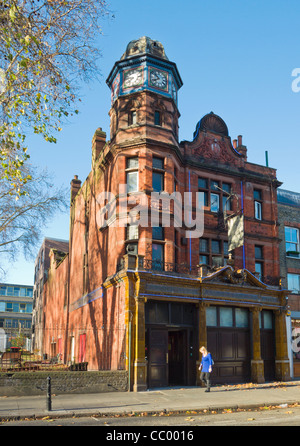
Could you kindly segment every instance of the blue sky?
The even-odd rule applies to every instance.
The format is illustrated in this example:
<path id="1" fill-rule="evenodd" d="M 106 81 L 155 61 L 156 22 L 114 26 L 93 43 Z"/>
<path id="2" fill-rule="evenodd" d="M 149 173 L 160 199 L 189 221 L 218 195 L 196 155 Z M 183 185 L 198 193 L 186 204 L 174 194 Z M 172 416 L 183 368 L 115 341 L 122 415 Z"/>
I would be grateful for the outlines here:
<path id="1" fill-rule="evenodd" d="M 292 91 L 292 71 L 300 66 L 299 30 L 300 26 L 300 0 L 184 0 L 152 0 L 148 2 L 140 0 L 110 0 L 110 8 L 116 17 L 112 20 L 103 20 L 103 35 L 99 36 L 98 44 L 103 56 L 99 63 L 101 82 L 93 82 L 82 88 L 82 101 L 79 115 L 73 117 L 60 134 L 56 145 L 43 142 L 38 136 L 30 139 L 31 163 L 46 168 L 53 173 L 53 183 L 68 186 L 76 173 L 83 182 L 89 173 L 91 165 L 91 142 L 95 130 L 100 126 L 106 133 L 109 140 L 109 127 L 110 91 L 105 81 L 115 61 L 119 60 L 129 42 L 143 36 L 147 36 L 162 43 L 169 59 L 176 63 L 184 84 L 179 93 L 180 127 L 179 140 L 192 140 L 196 125 L 203 115 L 212 111 L 222 117 L 228 126 L 231 138 L 235 139 L 239 134 L 243 135 L 243 143 L 248 147 L 248 161 L 265 165 L 265 151 L 268 151 L 270 167 L 276 168 L 278 179 L 283 182 L 283 188 L 300 192 L 300 140 L 299 136 L 300 122 L 300 93 Z M 11 265 L 6 264 L 5 258 L 0 258 L 0 262 L 8 269 L 6 283 L 33 284 L 34 261 L 25 261 L 21 255 L 18 261 Z M 69 239 L 69 219 L 67 213 L 57 215 L 42 232 L 42 237 Z"/>

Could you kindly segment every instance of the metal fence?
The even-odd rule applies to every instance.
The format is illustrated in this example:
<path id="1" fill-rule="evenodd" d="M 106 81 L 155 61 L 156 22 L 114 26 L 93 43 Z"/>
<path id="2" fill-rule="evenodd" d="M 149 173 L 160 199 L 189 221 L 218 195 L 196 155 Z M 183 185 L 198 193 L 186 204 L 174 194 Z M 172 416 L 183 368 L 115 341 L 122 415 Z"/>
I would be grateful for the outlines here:
<path id="1" fill-rule="evenodd" d="M 70 327 L 67 332 L 65 328 L 56 326 L 42 329 L 35 327 L 33 333 L 26 332 L 19 329 L 2 330 L 0 334 L 0 371 L 64 370 L 76 371 L 93 370 L 125 370 L 126 360 L 126 327 Z"/>

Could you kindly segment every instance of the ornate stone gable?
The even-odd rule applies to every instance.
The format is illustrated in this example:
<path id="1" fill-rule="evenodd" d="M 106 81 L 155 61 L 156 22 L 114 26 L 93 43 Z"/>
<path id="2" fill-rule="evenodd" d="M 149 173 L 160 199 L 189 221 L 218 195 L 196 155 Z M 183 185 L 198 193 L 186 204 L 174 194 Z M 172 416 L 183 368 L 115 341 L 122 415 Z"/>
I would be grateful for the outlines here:
<path id="1" fill-rule="evenodd" d="M 251 273 L 248 270 L 244 269 L 235 270 L 232 266 L 228 265 L 227 266 L 220 268 L 216 271 L 210 273 L 201 279 L 202 283 L 209 282 L 219 282 L 235 284 L 253 286 L 264 289 L 268 288 L 268 285 L 265 284 L 258 279 Z"/>
<path id="2" fill-rule="evenodd" d="M 223 119 L 212 112 L 203 117 L 197 124 L 193 137 L 193 141 L 190 142 L 184 141 L 181 144 L 185 151 L 185 155 L 201 162 L 207 162 L 207 164 L 221 164 L 232 167 L 236 169 L 242 167 L 246 160 L 246 149 L 243 145 L 236 148 L 237 144 L 233 145 L 229 136 L 227 126 Z"/>
<path id="3" fill-rule="evenodd" d="M 233 166 L 237 167 L 241 166 L 241 155 L 231 147 L 231 143 L 229 138 L 221 138 L 217 136 L 210 133 L 201 132 L 198 137 L 191 146 L 191 155 L 196 157 L 200 157 L 205 159 L 209 161 L 216 162 Z"/>
<path id="4" fill-rule="evenodd" d="M 231 265 L 227 265 L 213 272 L 208 273 L 207 275 L 201 278 L 202 283 L 226 283 L 238 285 L 242 285 L 251 287 L 255 287 L 259 289 L 270 290 L 275 290 L 279 291 L 280 287 L 276 286 L 272 286 L 263 282 L 259 280 L 256 276 L 246 269 L 241 269 L 235 270 Z"/>

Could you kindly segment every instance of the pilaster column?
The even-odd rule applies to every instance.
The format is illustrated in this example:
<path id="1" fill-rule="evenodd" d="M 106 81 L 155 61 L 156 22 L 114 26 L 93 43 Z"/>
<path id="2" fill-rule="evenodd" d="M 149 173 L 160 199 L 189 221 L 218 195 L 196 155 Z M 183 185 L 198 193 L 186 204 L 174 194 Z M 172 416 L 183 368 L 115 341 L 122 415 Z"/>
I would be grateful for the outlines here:
<path id="1" fill-rule="evenodd" d="M 125 354 L 126 359 L 125 364 L 126 362 L 126 369 L 128 372 L 128 390 L 130 391 L 132 387 L 133 377 L 132 357 L 133 355 L 134 345 L 132 333 L 132 328 L 135 308 L 134 293 L 134 283 L 131 277 L 127 273 L 124 278 L 125 292 L 125 315 L 126 337 L 126 356 Z"/>
<path id="2" fill-rule="evenodd" d="M 260 326 L 259 321 L 260 309 L 256 307 L 251 309 L 252 315 L 252 343 L 253 357 L 251 361 L 251 378 L 252 382 L 259 383 L 265 383 L 264 372 L 264 363 L 261 357 L 261 349 Z"/>
<path id="3" fill-rule="evenodd" d="M 203 303 L 199 304 L 198 312 L 199 318 L 198 317 L 199 323 L 199 328 L 198 326 L 199 334 L 199 349 L 203 346 L 207 348 L 207 338 L 206 317 L 206 309 L 207 305 Z M 196 361 L 196 368 L 197 366 L 196 375 L 196 385 L 200 386 L 203 384 L 200 380 L 200 373 L 199 368 L 201 361 L 201 357 L 200 359 L 201 354 L 198 350 L 198 361 Z"/>
<path id="4" fill-rule="evenodd" d="M 277 380 L 282 381 L 286 381 L 290 380 L 290 365 L 288 355 L 287 337 L 286 326 L 286 312 L 281 310 L 275 312 L 275 341 L 276 347 L 275 370 L 275 376 Z"/>
<path id="5" fill-rule="evenodd" d="M 141 297 L 135 297 L 135 304 L 134 333 L 134 365 L 133 363 L 134 371 L 134 378 L 133 391 L 145 391 L 147 388 L 147 362 L 145 358 L 145 305 L 146 299 Z"/>

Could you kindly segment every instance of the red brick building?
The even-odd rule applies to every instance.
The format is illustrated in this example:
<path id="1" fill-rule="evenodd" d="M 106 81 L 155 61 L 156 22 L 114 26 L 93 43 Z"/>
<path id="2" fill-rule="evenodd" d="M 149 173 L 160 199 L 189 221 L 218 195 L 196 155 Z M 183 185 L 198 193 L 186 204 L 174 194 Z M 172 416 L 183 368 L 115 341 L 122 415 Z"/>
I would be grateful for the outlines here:
<path id="1" fill-rule="evenodd" d="M 128 369 L 130 386 L 135 390 L 172 384 L 193 385 L 198 381 L 199 346 L 207 345 L 214 357 L 214 382 L 263 381 L 267 379 L 286 379 L 289 375 L 287 356 L 285 320 L 286 293 L 278 287 L 279 271 L 279 249 L 276 190 L 279 184 L 274 169 L 247 162 L 247 150 L 240 136 L 232 142 L 225 122 L 213 112 L 206 114 L 197 124 L 192 141 L 179 142 L 178 129 L 179 114 L 177 98 L 182 82 L 176 65 L 168 59 L 161 43 L 145 37 L 129 43 L 125 52 L 109 74 L 107 83 L 112 92 L 110 138 L 100 129 L 96 130 L 92 143 L 92 170 L 83 185 L 76 176 L 71 183 L 70 233 L 69 252 L 62 261 L 56 262 L 54 253 L 48 275 L 47 294 L 44 310 L 44 328 L 50 331 L 44 349 L 49 353 L 59 346 L 63 361 L 88 362 L 88 370 L 109 369 Z M 229 259 L 227 217 L 241 215 L 244 222 L 244 244 L 233 251 L 233 259 Z M 190 237 L 194 229 L 189 225 L 203 205 L 204 209 L 204 234 L 200 237 Z M 183 200 L 156 203 L 153 199 L 153 191 L 167 198 L 176 191 Z M 135 216 L 128 225 L 124 226 L 127 216 Z M 159 218 L 153 226 L 153 214 Z"/>
<path id="2" fill-rule="evenodd" d="M 33 296 L 34 298 L 33 303 L 32 326 L 32 350 L 41 355 L 43 348 L 43 337 L 46 333 L 44 329 L 44 310 L 45 306 L 44 295 L 44 283 L 47 282 L 47 276 L 50 265 L 50 250 L 52 250 L 52 254 L 55 255 L 57 262 L 63 259 L 68 251 L 69 246 L 69 242 L 62 240 L 49 238 L 45 238 L 42 243 L 35 261 L 34 282 Z"/>
<path id="3" fill-rule="evenodd" d="M 290 347 L 291 372 L 293 377 L 300 377 L 300 347 L 299 343 L 300 321 L 300 240 L 299 236 L 300 226 L 300 194 L 296 192 L 286 190 L 280 188 L 277 195 L 278 199 L 278 212 L 280 225 L 279 230 L 279 236 L 281 240 L 280 249 L 280 268 L 283 286 L 290 291 L 288 298 L 290 313 L 290 319 L 288 325 L 292 342 Z"/>

